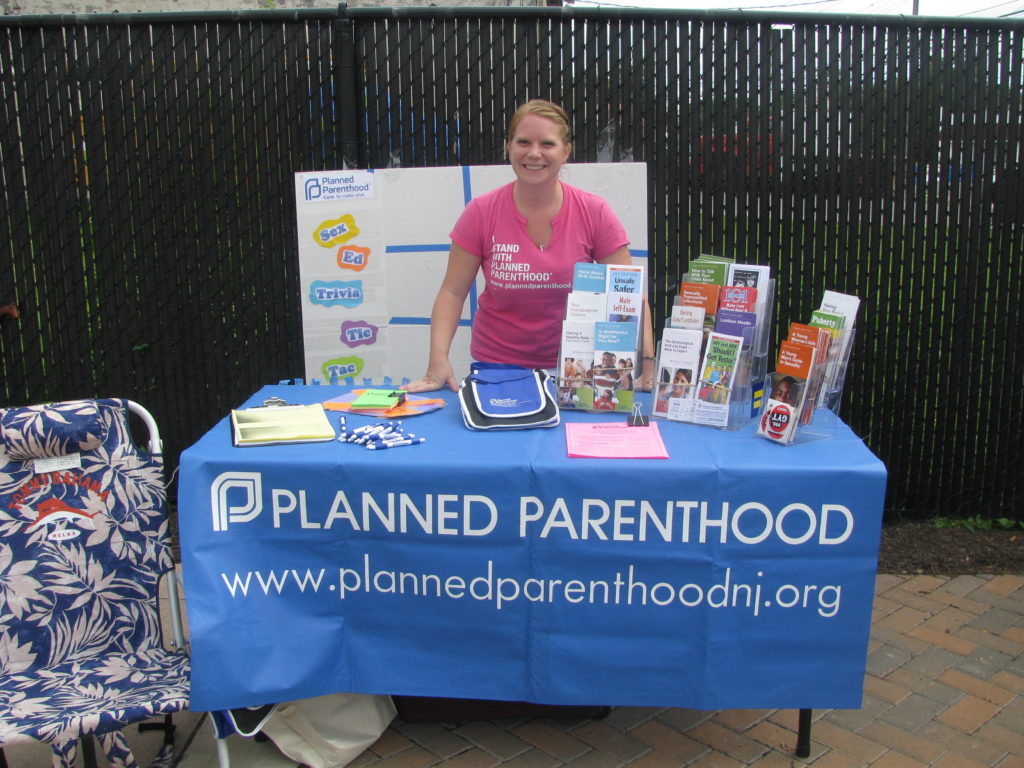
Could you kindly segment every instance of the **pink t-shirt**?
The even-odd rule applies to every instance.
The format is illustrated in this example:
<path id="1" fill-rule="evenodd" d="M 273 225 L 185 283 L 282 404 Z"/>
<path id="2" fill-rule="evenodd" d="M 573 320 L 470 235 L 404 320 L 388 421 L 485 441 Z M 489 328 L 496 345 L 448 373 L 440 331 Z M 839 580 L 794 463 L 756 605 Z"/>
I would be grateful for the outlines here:
<path id="1" fill-rule="evenodd" d="M 608 204 L 598 196 L 563 183 L 563 205 L 553 220 L 551 242 L 543 251 L 535 245 L 526 230 L 526 218 L 518 211 L 513 198 L 513 185 L 509 184 L 470 201 L 451 233 L 451 240 L 480 259 L 486 286 L 480 296 L 473 324 L 471 355 L 477 361 L 508 363 L 534 368 L 554 368 L 557 363 L 566 298 L 571 289 L 575 262 L 601 261 L 629 242 L 624 228 Z"/>

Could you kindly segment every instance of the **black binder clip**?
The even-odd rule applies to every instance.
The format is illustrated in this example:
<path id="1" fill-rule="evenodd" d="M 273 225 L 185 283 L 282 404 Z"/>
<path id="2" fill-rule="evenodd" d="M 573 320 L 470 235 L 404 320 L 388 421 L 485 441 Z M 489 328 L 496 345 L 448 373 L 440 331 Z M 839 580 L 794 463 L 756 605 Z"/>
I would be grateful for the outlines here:
<path id="1" fill-rule="evenodd" d="M 632 410 L 627 420 L 628 426 L 649 426 L 649 420 L 646 414 L 644 414 L 639 403 L 635 402 L 633 404 Z"/>

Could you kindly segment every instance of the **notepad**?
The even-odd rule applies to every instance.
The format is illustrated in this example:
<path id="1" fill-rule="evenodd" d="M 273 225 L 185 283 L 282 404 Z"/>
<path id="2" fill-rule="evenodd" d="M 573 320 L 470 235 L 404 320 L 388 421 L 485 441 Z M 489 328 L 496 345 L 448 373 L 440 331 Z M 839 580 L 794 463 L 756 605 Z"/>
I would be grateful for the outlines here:
<path id="1" fill-rule="evenodd" d="M 401 390 L 379 389 L 366 389 L 360 393 L 350 405 L 350 411 L 383 410 L 387 410 L 402 404 L 405 400 L 407 394 Z"/>
<path id="2" fill-rule="evenodd" d="M 321 442 L 334 439 L 336 433 L 328 420 L 323 405 L 318 403 L 309 405 L 296 405 L 261 407 L 232 410 L 231 416 L 233 444 L 238 447 L 293 443 Z"/>

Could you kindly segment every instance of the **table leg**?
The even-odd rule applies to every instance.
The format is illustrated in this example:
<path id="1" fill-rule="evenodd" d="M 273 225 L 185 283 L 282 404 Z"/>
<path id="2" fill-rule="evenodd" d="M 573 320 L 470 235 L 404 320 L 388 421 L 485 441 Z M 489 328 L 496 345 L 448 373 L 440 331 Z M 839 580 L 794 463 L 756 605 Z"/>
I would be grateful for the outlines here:
<path id="1" fill-rule="evenodd" d="M 795 751 L 796 757 L 805 758 L 810 755 L 810 737 L 812 721 L 812 709 L 799 709 L 797 742 Z"/>

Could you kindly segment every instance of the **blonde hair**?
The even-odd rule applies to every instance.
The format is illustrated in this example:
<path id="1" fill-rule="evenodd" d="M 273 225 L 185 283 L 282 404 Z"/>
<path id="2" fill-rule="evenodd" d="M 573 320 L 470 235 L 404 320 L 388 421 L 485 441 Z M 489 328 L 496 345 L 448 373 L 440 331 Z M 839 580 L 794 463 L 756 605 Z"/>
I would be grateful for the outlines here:
<path id="1" fill-rule="evenodd" d="M 522 119 L 529 115 L 535 115 L 554 121 L 559 128 L 562 140 L 571 150 L 572 142 L 572 134 L 567 113 L 563 108 L 549 101 L 541 99 L 532 99 L 519 107 L 513 115 L 508 128 L 506 143 L 506 152 L 513 139 Z"/>

